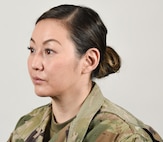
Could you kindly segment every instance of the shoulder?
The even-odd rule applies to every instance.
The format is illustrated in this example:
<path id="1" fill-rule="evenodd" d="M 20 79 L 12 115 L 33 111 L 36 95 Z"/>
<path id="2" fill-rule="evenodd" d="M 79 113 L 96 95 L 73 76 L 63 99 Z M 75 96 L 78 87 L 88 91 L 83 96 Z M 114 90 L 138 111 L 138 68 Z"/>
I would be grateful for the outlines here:
<path id="1" fill-rule="evenodd" d="M 101 138 L 110 136 L 113 138 L 118 140 L 119 141 L 131 141 L 135 139 L 135 140 L 146 141 L 152 141 L 152 138 L 153 140 L 155 136 L 152 133 L 149 135 L 150 132 L 147 129 L 148 126 L 138 119 L 133 115 L 126 110 L 119 106 L 111 102 L 107 99 L 105 97 L 105 100 L 101 108 L 94 118 L 91 125 L 93 129 L 99 128 L 98 133 L 99 134 L 98 138 L 101 137 Z M 155 132 L 151 127 L 150 127 L 153 132 Z"/>
<path id="2" fill-rule="evenodd" d="M 128 131 L 129 130 L 133 132 L 138 130 L 139 126 L 141 128 L 143 124 L 142 122 L 137 119 L 129 113 L 121 108 L 113 104 L 109 104 L 105 103 L 104 104 L 100 110 L 97 114 L 94 120 L 100 122 L 99 124 L 105 125 L 105 126 L 109 127 L 110 131 L 111 129 L 113 133 L 121 133 L 126 130 Z"/>
<path id="3" fill-rule="evenodd" d="M 44 105 L 34 109 L 30 112 L 21 117 L 16 125 L 15 129 L 16 129 L 22 125 L 26 122 L 31 120 L 33 117 L 37 117 L 38 115 L 42 115 L 46 112 L 48 111 L 49 112 L 48 110 L 51 109 L 51 104 L 50 103 L 45 105 Z"/>
<path id="4" fill-rule="evenodd" d="M 107 113 L 111 115 L 116 116 L 117 118 L 122 120 L 129 125 L 131 124 L 136 126 L 143 127 L 144 127 L 144 123 L 140 120 L 137 118 L 132 114 L 131 113 L 120 106 L 112 102 L 105 98 L 105 100 L 100 110 L 100 113 Z"/>
<path id="5" fill-rule="evenodd" d="M 48 104 L 37 108 L 33 110 L 27 114 L 21 117 L 18 122 L 13 132 L 12 133 L 10 139 L 9 137 L 9 141 L 25 141 L 26 139 L 27 138 L 36 133 L 36 132 L 40 132 L 40 128 L 41 130 L 45 130 L 45 127 L 49 120 L 51 115 L 50 116 L 51 112 L 51 104 Z"/>
<path id="6" fill-rule="evenodd" d="M 89 127 L 89 132 L 88 139 L 99 142 L 101 141 L 106 142 L 109 140 L 113 142 L 113 141 L 122 142 L 129 142 L 138 141 L 143 142 L 145 141 L 152 142 L 152 140 L 148 134 L 139 126 L 137 126 L 134 124 L 126 121 L 121 117 L 115 113 L 111 113 L 106 111 L 104 112 L 99 112 L 94 118 Z M 97 135 L 94 135 L 95 134 Z"/>
<path id="7" fill-rule="evenodd" d="M 85 108 L 86 109 L 85 111 L 87 111 L 88 105 L 92 107 L 88 110 L 92 110 L 92 108 L 98 108 L 98 110 L 94 111 L 94 110 L 89 112 L 90 115 L 88 117 L 94 116 L 89 126 L 89 136 L 93 136 L 93 140 L 92 138 L 91 141 L 95 141 L 95 137 L 98 138 L 105 136 L 110 138 L 106 138 L 107 140 L 112 138 L 113 139 L 115 138 L 120 140 L 121 141 L 131 141 L 131 139 L 136 140 L 144 139 L 146 141 L 151 141 L 153 140 L 162 141 L 158 133 L 149 126 L 145 124 L 144 123 L 129 112 L 123 108 L 105 98 L 97 84 L 96 84 L 90 94 L 90 97 L 88 98 L 88 102 Z M 96 134 L 96 136 L 92 135 Z M 82 114 L 84 114 L 84 111 L 83 112 Z"/>

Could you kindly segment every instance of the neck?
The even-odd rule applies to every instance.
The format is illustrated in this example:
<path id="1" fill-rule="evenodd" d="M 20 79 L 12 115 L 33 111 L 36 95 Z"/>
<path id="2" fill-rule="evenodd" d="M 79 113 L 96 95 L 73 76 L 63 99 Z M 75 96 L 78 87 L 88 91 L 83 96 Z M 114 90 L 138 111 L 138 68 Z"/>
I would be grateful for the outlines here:
<path id="1" fill-rule="evenodd" d="M 90 91 L 92 87 L 92 82 L 90 82 L 84 86 L 79 86 L 79 88 L 75 90 L 77 91 L 70 92 L 67 94 L 57 96 L 52 98 L 52 105 L 53 113 L 57 122 L 58 123 L 62 123 L 76 116 L 79 111 L 82 104 L 90 92 Z"/>

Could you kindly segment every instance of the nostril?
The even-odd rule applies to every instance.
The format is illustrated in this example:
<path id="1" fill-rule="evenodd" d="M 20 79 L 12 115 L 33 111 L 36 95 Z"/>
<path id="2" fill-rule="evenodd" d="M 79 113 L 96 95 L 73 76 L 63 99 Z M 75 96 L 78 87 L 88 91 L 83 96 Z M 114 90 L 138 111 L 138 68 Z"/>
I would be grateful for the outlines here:
<path id="1" fill-rule="evenodd" d="M 38 70 L 36 71 L 40 70 L 40 71 L 44 69 L 43 62 L 43 58 L 41 52 L 35 52 L 35 54 L 33 54 L 29 57 L 29 61 L 28 59 L 30 65 L 33 70 Z"/>
<path id="2" fill-rule="evenodd" d="M 32 69 L 37 70 L 43 70 L 43 67 L 42 60 L 38 58 L 34 58 L 31 65 L 32 67 Z"/>
<path id="3" fill-rule="evenodd" d="M 34 64 L 32 64 L 32 69 L 37 70 L 41 70 L 39 71 L 43 70 L 43 66 L 42 63 L 38 63 L 38 62 Z"/>

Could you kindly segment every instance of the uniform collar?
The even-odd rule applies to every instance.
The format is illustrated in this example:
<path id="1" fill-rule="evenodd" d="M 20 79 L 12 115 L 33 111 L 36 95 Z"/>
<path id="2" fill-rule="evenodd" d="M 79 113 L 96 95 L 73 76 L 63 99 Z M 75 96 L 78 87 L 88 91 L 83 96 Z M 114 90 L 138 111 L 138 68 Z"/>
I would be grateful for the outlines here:
<path id="1" fill-rule="evenodd" d="M 104 98 L 101 91 L 100 90 L 97 84 L 95 84 L 90 93 L 84 102 L 79 111 L 79 112 L 76 117 L 72 122 L 70 126 L 68 138 L 68 141 L 66 142 L 82 142 L 82 140 L 83 140 L 88 128 L 91 121 L 95 115 L 101 107 L 104 102 Z"/>

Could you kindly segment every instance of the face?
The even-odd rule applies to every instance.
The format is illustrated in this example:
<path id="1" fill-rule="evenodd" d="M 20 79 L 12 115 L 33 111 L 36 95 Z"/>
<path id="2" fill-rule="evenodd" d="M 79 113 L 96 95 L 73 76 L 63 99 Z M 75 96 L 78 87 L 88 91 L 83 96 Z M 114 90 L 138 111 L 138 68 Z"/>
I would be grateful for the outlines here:
<path id="1" fill-rule="evenodd" d="M 28 60 L 28 68 L 30 76 L 34 85 L 35 91 L 38 96 L 48 96 L 52 97 L 63 94 L 72 92 L 73 90 L 77 85 L 80 80 L 81 76 L 82 68 L 82 62 L 81 58 L 78 57 L 75 48 L 75 46 L 72 41 L 69 37 L 69 33 L 61 22 L 61 21 L 53 19 L 45 19 L 37 23 L 32 34 L 29 50 L 30 50 L 30 54 Z"/>

